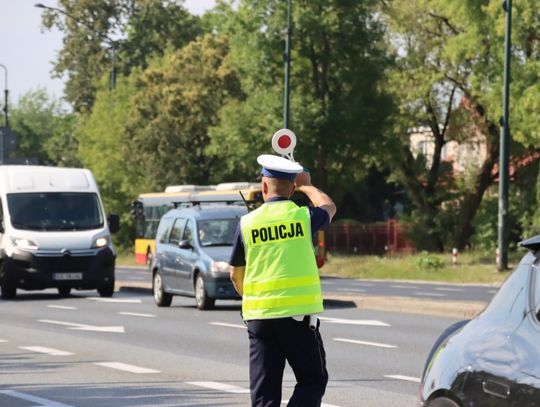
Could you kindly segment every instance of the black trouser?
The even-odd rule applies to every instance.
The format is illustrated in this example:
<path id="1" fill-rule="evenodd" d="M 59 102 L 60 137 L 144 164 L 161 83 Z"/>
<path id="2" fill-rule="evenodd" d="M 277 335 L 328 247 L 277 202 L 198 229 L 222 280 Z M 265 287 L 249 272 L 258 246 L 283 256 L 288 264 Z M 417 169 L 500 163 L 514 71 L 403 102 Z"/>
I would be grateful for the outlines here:
<path id="1" fill-rule="evenodd" d="M 310 329 L 307 316 L 304 321 L 297 321 L 292 318 L 285 318 L 248 321 L 248 331 L 250 343 L 250 386 L 252 407 L 279 407 L 281 402 L 283 371 L 287 360 L 295 375 L 297 382 L 294 392 L 287 406 L 310 407 L 319 407 L 328 381 L 325 352 L 318 326 L 316 330 Z"/>

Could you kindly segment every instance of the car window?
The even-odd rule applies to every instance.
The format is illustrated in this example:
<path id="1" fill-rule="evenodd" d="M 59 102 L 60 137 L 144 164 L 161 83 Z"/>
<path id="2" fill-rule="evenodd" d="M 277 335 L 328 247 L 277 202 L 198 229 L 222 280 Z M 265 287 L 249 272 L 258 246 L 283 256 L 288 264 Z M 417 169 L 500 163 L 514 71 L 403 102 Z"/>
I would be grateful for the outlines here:
<path id="1" fill-rule="evenodd" d="M 181 239 L 184 223 L 185 225 L 185 219 L 181 218 L 177 218 L 179 219 L 176 219 L 172 228 L 171 233 L 169 239 L 169 243 L 178 245 L 178 244 Z"/>
<path id="2" fill-rule="evenodd" d="M 169 234 L 171 230 L 172 224 L 174 219 L 172 218 L 163 218 L 161 221 L 157 231 L 156 240 L 160 243 L 166 243 L 168 239 Z"/>
<path id="3" fill-rule="evenodd" d="M 533 266 L 535 275 L 534 282 L 535 286 L 534 293 L 535 315 L 536 314 L 538 320 L 540 320 L 540 269 L 538 261 L 537 263 Z"/>
<path id="4" fill-rule="evenodd" d="M 187 240 L 193 247 L 194 245 L 194 225 L 193 221 L 189 218 L 185 227 L 183 235 L 183 240 Z"/>
<path id="5" fill-rule="evenodd" d="M 231 219 L 222 219 L 202 220 L 198 222 L 199 238 L 201 246 L 232 246 L 234 240 L 235 234 L 239 220 L 236 218 Z"/>

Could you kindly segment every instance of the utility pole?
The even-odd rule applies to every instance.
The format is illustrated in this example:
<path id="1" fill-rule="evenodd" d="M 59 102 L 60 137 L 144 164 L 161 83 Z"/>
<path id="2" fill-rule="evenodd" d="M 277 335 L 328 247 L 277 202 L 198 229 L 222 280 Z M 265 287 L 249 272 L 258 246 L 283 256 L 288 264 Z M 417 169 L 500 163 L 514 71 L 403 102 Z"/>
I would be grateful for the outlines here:
<path id="1" fill-rule="evenodd" d="M 510 133 L 509 118 L 509 102 L 510 80 L 511 40 L 512 4 L 512 0 L 506 0 L 503 4 L 503 8 L 506 14 L 505 44 L 503 90 L 503 115 L 500 121 L 501 126 L 500 133 L 500 149 L 499 172 L 499 189 L 498 212 L 498 246 L 499 254 L 498 271 L 506 271 L 508 267 L 508 216 L 509 150 Z"/>
<path id="2" fill-rule="evenodd" d="M 4 115 L 4 131 L 0 133 L 0 164 L 4 164 L 4 141 L 6 137 L 6 133 L 9 127 L 8 110 L 8 99 L 9 95 L 8 86 L 8 71 L 6 66 L 0 63 L 0 67 L 4 69 L 5 75 L 4 99 L 4 105 L 3 109 Z"/>
<path id="3" fill-rule="evenodd" d="M 291 34 L 291 0 L 288 0 L 287 19 L 287 26 L 284 57 L 285 65 L 284 90 L 284 128 L 289 128 L 290 110 L 289 104 L 290 96 L 289 75 L 290 77 L 290 64 L 291 56 L 290 58 Z"/>

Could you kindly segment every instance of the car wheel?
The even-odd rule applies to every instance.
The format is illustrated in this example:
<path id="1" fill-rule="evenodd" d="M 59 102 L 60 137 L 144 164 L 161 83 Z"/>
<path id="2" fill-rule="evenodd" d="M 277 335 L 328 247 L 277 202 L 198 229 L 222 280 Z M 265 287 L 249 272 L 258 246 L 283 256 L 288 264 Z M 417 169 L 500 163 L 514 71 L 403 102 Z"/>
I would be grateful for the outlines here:
<path id="1" fill-rule="evenodd" d="M 159 271 L 154 272 L 153 280 L 152 289 L 155 302 L 158 307 L 169 307 L 172 302 L 172 295 L 164 291 L 163 282 Z"/>
<path id="2" fill-rule="evenodd" d="M 97 290 L 100 297 L 112 297 L 114 293 L 114 281 L 112 281 L 98 288 Z"/>
<path id="3" fill-rule="evenodd" d="M 196 278 L 195 283 L 195 296 L 197 308 L 200 310 L 204 310 L 213 309 L 215 302 L 215 298 L 209 298 L 205 287 L 205 283 L 203 278 L 201 274 L 199 273 Z"/>
<path id="4" fill-rule="evenodd" d="M 460 407 L 457 403 L 452 400 L 445 397 L 441 397 L 434 400 L 428 404 L 428 407 Z"/>
<path id="5" fill-rule="evenodd" d="M 0 285 L 0 291 L 1 291 L 0 295 L 2 299 L 14 299 L 16 296 L 16 292 L 17 288 L 16 288 L 15 284 L 11 283 L 7 281 L 3 281 Z"/>
<path id="6" fill-rule="evenodd" d="M 67 297 L 70 295 L 72 287 L 58 287 L 58 292 L 61 297 Z"/>

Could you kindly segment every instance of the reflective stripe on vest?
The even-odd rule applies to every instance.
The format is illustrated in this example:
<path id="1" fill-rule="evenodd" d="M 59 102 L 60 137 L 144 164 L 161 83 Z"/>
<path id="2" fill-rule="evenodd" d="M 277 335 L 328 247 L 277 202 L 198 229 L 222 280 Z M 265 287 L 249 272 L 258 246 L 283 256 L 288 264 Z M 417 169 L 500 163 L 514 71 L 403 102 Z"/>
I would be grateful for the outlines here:
<path id="1" fill-rule="evenodd" d="M 246 320 L 282 317 L 323 312 L 320 281 L 312 246 L 309 210 L 305 207 L 299 207 L 291 201 L 278 201 L 265 204 L 241 219 L 241 228 L 246 254 L 246 265 L 243 288 L 244 292 L 242 305 L 243 315 Z"/>

